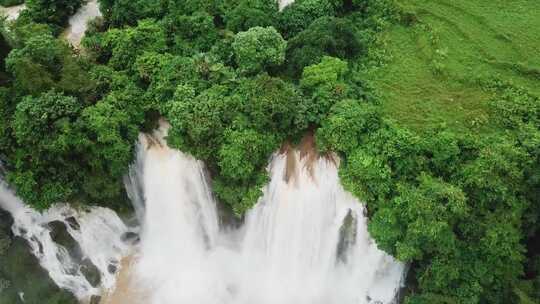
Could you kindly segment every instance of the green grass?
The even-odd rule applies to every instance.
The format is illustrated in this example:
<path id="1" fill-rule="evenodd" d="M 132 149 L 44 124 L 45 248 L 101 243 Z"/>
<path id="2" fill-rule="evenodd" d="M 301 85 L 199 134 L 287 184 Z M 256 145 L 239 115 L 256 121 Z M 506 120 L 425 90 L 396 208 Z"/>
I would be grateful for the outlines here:
<path id="1" fill-rule="evenodd" d="M 393 25 L 380 35 L 381 48 L 388 55 L 386 65 L 369 71 L 367 75 L 382 96 L 385 115 L 414 129 L 421 130 L 439 124 L 445 124 L 457 130 L 468 129 L 486 133 L 495 127 L 490 123 L 488 103 L 496 94 L 486 89 L 477 81 L 495 77 L 526 88 L 533 94 L 540 95 L 540 1 L 468 0 L 399 0 L 400 7 L 413 14 L 416 21 L 410 25 Z"/>

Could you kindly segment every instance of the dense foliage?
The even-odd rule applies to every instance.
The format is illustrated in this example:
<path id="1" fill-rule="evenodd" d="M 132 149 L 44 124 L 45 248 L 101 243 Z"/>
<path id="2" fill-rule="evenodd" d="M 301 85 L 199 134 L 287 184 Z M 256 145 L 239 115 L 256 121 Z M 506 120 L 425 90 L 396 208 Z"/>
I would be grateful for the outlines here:
<path id="1" fill-rule="evenodd" d="M 530 245 L 538 238 L 540 205 L 540 98 L 535 92 L 495 73 L 481 74 L 472 81 L 488 96 L 491 127 L 487 132 L 435 123 L 418 131 L 386 115 L 381 91 L 369 72 L 392 64 L 380 40 L 385 31 L 396 26 L 407 33 L 418 19 L 414 12 L 389 0 L 299 0 L 280 11 L 274 0 L 176 1 L 100 0 L 103 19 L 94 20 L 83 42 L 84 52 L 78 52 L 54 35 L 81 3 L 74 0 L 51 1 L 27 0 L 28 10 L 16 21 L 1 28 L 6 46 L 4 79 L 0 94 L 0 156 L 7 170 L 6 178 L 26 202 L 40 209 L 60 201 L 107 204 L 121 208 L 124 196 L 122 178 L 131 162 L 138 133 L 152 129 L 161 116 L 170 122 L 168 144 L 205 161 L 212 176 L 214 194 L 240 216 L 254 205 L 268 179 L 266 168 L 268 157 L 286 141 L 297 142 L 306 132 L 314 130 L 319 150 L 339 152 L 341 159 L 340 175 L 345 188 L 367 203 L 371 219 L 369 230 L 380 248 L 411 265 L 406 303 L 531 303 L 540 298 L 539 250 Z M 443 59 L 449 56 L 439 48 L 429 66 L 435 74 L 445 78 Z"/>

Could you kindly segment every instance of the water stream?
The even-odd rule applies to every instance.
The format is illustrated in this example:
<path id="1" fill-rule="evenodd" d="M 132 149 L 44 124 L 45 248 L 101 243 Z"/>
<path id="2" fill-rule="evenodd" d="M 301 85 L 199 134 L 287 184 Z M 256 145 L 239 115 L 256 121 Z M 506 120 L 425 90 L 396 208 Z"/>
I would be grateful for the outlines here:
<path id="1" fill-rule="evenodd" d="M 75 47 L 78 48 L 85 33 L 88 26 L 88 22 L 94 18 L 102 15 L 99 9 L 99 5 L 97 0 L 88 0 L 74 15 L 70 17 L 68 26 L 64 32 L 62 36 L 68 41 Z"/>
<path id="2" fill-rule="evenodd" d="M 0 6 L 0 13 L 5 16 L 7 21 L 11 21 L 16 20 L 22 11 L 26 8 L 26 4 L 21 4 L 19 5 L 12 6 L 10 7 L 6 7 Z"/>

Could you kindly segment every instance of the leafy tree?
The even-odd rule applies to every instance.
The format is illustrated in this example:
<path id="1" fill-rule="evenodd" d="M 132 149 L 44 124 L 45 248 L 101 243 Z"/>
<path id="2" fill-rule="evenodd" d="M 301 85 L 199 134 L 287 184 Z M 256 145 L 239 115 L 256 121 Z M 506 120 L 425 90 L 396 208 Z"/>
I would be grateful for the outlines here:
<path id="1" fill-rule="evenodd" d="M 2 24 L 2 34 L 7 41 L 11 48 L 23 48 L 28 40 L 33 37 L 39 36 L 43 36 L 52 37 L 53 33 L 51 27 L 46 24 L 41 24 L 29 21 L 22 18 L 17 18 L 14 22 Z"/>
<path id="2" fill-rule="evenodd" d="M 43 208 L 55 202 L 62 201 L 74 194 L 75 182 L 69 178 L 70 173 L 77 177 L 72 167 L 63 165 L 68 163 L 73 151 L 82 143 L 76 131 L 75 121 L 82 110 L 81 104 L 74 98 L 52 91 L 42 94 L 37 97 L 27 96 L 17 105 L 13 120 L 13 131 L 18 147 L 15 152 L 14 159 L 15 170 L 8 173 L 8 180 L 13 183 L 24 200 L 33 205 Z M 59 172 L 60 168 L 65 174 Z"/>
<path id="3" fill-rule="evenodd" d="M 84 2 L 83 0 L 25 0 L 26 8 L 22 14 L 27 16 L 36 23 L 44 23 L 52 25 L 57 33 L 58 33 L 63 26 L 67 24 L 68 19 L 72 15 L 81 7 Z"/>
<path id="4" fill-rule="evenodd" d="M 225 21 L 228 29 L 235 32 L 247 31 L 249 29 L 253 27 L 263 27 L 276 26 L 278 17 L 278 2 L 271 0 L 242 0 L 229 6 L 225 11 Z"/>
<path id="5" fill-rule="evenodd" d="M 173 53 L 180 55 L 193 55 L 199 52 L 208 51 L 217 42 L 219 37 L 218 32 L 214 25 L 214 21 L 212 16 L 205 12 L 196 12 L 191 15 L 183 15 L 169 14 L 165 20 L 165 26 L 167 33 L 168 40 L 170 40 L 169 44 L 173 45 Z"/>
<path id="6" fill-rule="evenodd" d="M 86 108 L 82 114 L 81 120 L 83 121 L 86 135 L 91 142 L 88 143 L 89 152 L 86 156 L 88 164 L 92 173 L 85 176 L 85 181 L 82 185 L 85 194 L 89 195 L 91 199 L 102 201 L 112 198 L 120 197 L 122 193 L 121 177 L 126 173 L 126 168 L 130 165 L 134 151 L 133 144 L 136 140 L 139 132 L 139 126 L 143 123 L 144 113 L 140 108 L 136 108 L 130 113 L 129 109 L 125 109 L 126 103 L 132 102 L 129 95 L 121 95 L 117 93 L 113 93 L 93 106 Z"/>
<path id="7" fill-rule="evenodd" d="M 100 10 L 104 17 L 106 23 L 112 27 L 135 26 L 139 20 L 146 18 L 157 18 L 163 15 L 164 11 L 164 7 L 162 5 L 162 1 L 127 0 L 99 0 Z"/>
<path id="8" fill-rule="evenodd" d="M 19 49 L 14 49 L 8 56 L 6 60 L 6 67 L 8 71 L 14 75 L 14 84 L 21 94 L 37 94 L 46 91 L 54 85 L 55 81 L 61 73 L 64 60 L 69 56 L 70 51 L 67 45 L 49 35 L 37 35 L 28 39 L 23 47 Z"/>
<path id="9" fill-rule="evenodd" d="M 220 168 L 221 176 L 227 180 L 238 181 L 243 181 L 252 179 L 259 169 L 267 164 L 268 156 L 281 144 L 274 134 L 268 134 L 260 133 L 254 130 L 245 128 L 239 130 L 227 129 L 224 133 L 224 142 L 219 151 L 219 159 L 218 164 Z"/>
<path id="10" fill-rule="evenodd" d="M 27 94 L 35 95 L 49 90 L 53 88 L 84 98 L 89 94 L 93 87 L 93 83 L 88 81 L 87 65 L 84 59 L 75 56 L 72 49 L 64 42 L 55 38 L 49 34 L 38 34 L 28 37 L 27 41 L 17 41 L 16 45 L 20 45 L 20 47 L 13 49 L 6 59 L 6 68 L 14 77 L 12 81 L 18 95 L 21 96 Z"/>
<path id="11" fill-rule="evenodd" d="M 245 74 L 254 74 L 268 68 L 281 65 L 285 59 L 285 54 L 286 42 L 276 30 L 272 27 L 254 27 L 247 31 L 238 33 L 232 45 L 237 63 L 240 71 Z"/>
<path id="12" fill-rule="evenodd" d="M 310 97 L 310 102 L 306 106 L 304 115 L 306 120 L 313 124 L 318 125 L 330 110 L 333 104 L 343 98 L 350 97 L 351 92 L 350 87 L 345 81 L 345 76 L 348 71 L 347 63 L 339 59 L 325 56 L 319 63 L 306 67 L 303 72 L 300 82 L 300 86 L 306 95 Z"/>
<path id="13" fill-rule="evenodd" d="M 230 88 L 223 85 L 215 85 L 195 97 L 193 89 L 185 86 L 180 86 L 177 91 L 171 104 L 167 117 L 171 124 L 171 128 L 168 142 L 175 148 L 192 153 L 195 157 L 206 160 L 211 160 L 215 159 L 217 148 L 221 146 L 222 140 L 222 135 L 226 127 L 231 124 L 240 106 L 238 100 L 232 97 Z"/>
<path id="14" fill-rule="evenodd" d="M 341 18 L 329 17 L 321 17 L 313 22 L 308 28 L 297 35 L 291 38 L 288 42 L 286 54 L 286 61 L 289 73 L 294 76 L 299 76 L 304 67 L 320 62 L 324 56 L 330 56 L 342 59 L 351 59 L 361 55 L 363 51 L 363 47 L 357 34 L 357 28 L 350 20 Z"/>
<path id="15" fill-rule="evenodd" d="M 333 105 L 330 111 L 328 118 L 324 120 L 321 127 L 317 129 L 316 136 L 318 148 L 324 151 L 336 151 L 349 154 L 354 151 L 360 146 L 361 135 L 370 131 L 378 128 L 380 124 L 378 109 L 371 104 L 352 99 L 344 99 Z"/>
<path id="16" fill-rule="evenodd" d="M 309 27 L 312 22 L 319 18 L 326 16 L 332 17 L 336 15 L 335 1 L 331 0 L 298 0 L 285 7 L 279 17 L 279 28 L 284 37 L 289 38 L 294 37 L 295 35 Z"/>
<path id="17" fill-rule="evenodd" d="M 295 133 L 290 131 L 295 131 L 298 117 L 297 114 L 305 102 L 300 92 L 292 85 L 278 78 L 263 74 L 250 79 L 241 79 L 240 84 L 235 91 L 235 98 L 239 100 L 241 104 L 243 113 L 249 121 L 249 125 L 259 130 L 274 130 L 279 133 L 294 135 Z"/>
<path id="18" fill-rule="evenodd" d="M 0 5 L 6 7 L 8 7 L 18 5 L 24 3 L 24 0 L 2 0 L 1 2 L 0 0 Z"/>
<path id="19" fill-rule="evenodd" d="M 83 41 L 83 45 L 88 46 L 94 51 L 93 57 L 108 61 L 110 66 L 117 70 L 130 70 L 132 67 L 137 57 L 146 51 L 151 52 L 163 52 L 167 49 L 165 32 L 162 24 L 153 20 L 147 19 L 140 21 L 136 27 L 128 27 L 121 29 L 112 29 L 103 34 L 97 34 L 97 37 Z"/>

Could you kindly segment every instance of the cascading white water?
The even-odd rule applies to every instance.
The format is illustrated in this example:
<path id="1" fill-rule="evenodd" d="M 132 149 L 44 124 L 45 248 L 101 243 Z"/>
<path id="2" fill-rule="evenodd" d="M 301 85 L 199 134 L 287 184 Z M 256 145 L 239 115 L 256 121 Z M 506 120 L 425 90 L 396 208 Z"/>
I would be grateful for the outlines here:
<path id="1" fill-rule="evenodd" d="M 108 289 L 114 286 L 115 278 L 114 268 L 118 268 L 120 260 L 128 253 L 129 247 L 120 238 L 128 229 L 114 211 L 105 208 L 95 207 L 84 210 L 77 210 L 66 205 L 58 204 L 42 213 L 36 211 L 24 205 L 2 181 L 0 181 L 0 207 L 11 213 L 14 220 L 12 228 L 14 235 L 24 238 L 28 243 L 33 253 L 38 259 L 41 266 L 47 270 L 52 280 L 61 288 L 68 290 L 81 300 L 89 299 L 92 295 L 100 295 L 104 289 Z M 92 286 L 81 270 L 81 265 L 76 263 L 66 248 L 56 243 L 53 239 L 49 223 L 58 222 L 63 224 L 69 234 L 77 243 L 82 254 L 82 259 L 87 258 L 98 270 L 101 278 L 99 286 Z"/>
<path id="2" fill-rule="evenodd" d="M 274 155 L 269 168 L 271 179 L 256 207 L 247 214 L 245 224 L 239 229 L 226 233 L 219 230 L 217 212 L 200 162 L 178 151 L 169 149 L 163 141 L 163 132 L 152 137 L 142 136 L 137 161 L 131 174 L 132 184 L 139 185 L 145 207 L 140 247 L 131 269 L 132 289 L 144 289 L 145 299 L 142 303 L 159 304 L 180 304 L 184 303 L 219 304 L 333 304 L 393 303 L 402 280 L 403 266 L 378 249 L 368 234 L 364 206 L 340 186 L 336 163 L 328 158 L 301 158 L 298 151 Z M 287 156 L 297 164 L 291 169 Z"/>
<path id="3" fill-rule="evenodd" d="M 340 185 L 335 160 L 323 157 L 300 157 L 300 151 L 288 151 L 289 155 L 275 154 L 270 166 L 271 181 L 257 205 L 248 215 L 242 247 L 243 273 L 242 291 L 239 303 L 282 304 L 368 303 L 372 301 L 390 304 L 395 298 L 402 278 L 403 266 L 378 249 L 368 234 L 364 206 Z M 291 177 L 285 178 L 286 170 L 293 171 L 288 173 Z M 295 164 L 292 168 L 287 157 Z"/>
<path id="4" fill-rule="evenodd" d="M 143 190 L 145 208 L 139 253 L 136 258 L 135 275 L 138 280 L 138 285 L 150 292 L 150 303 L 194 303 L 219 303 L 219 299 L 227 294 L 226 287 L 215 260 L 210 257 L 219 237 L 218 219 L 215 205 L 206 182 L 202 163 L 178 151 L 168 148 L 160 136 L 150 137 L 142 135 L 138 165 L 134 169 L 137 173 L 130 176 L 136 177 Z"/>

